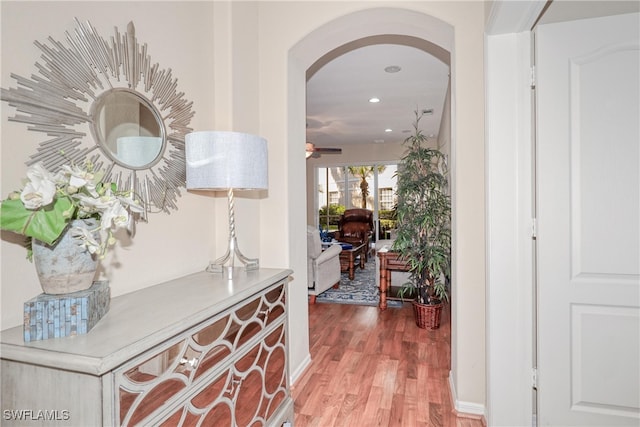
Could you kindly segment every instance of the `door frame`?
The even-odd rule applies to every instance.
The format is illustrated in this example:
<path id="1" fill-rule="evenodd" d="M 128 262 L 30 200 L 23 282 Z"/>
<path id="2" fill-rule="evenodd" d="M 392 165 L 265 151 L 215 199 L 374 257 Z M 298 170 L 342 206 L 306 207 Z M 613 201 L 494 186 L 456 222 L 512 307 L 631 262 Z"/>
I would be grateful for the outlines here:
<path id="1" fill-rule="evenodd" d="M 486 105 L 485 109 L 486 213 L 486 334 L 487 364 L 486 417 L 487 425 L 535 425 L 533 396 L 534 374 L 534 245 L 534 137 L 532 78 L 532 28 L 545 7 L 546 1 L 513 2 L 500 0 L 494 3 L 488 18 L 485 39 L 485 67 Z"/>

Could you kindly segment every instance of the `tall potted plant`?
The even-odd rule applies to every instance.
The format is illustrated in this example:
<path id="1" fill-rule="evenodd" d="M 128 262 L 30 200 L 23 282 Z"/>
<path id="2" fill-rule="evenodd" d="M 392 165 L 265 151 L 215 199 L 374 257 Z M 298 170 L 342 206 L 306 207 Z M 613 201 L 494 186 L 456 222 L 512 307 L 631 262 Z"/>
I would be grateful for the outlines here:
<path id="1" fill-rule="evenodd" d="M 397 173 L 397 235 L 392 248 L 409 267 L 409 282 L 405 283 L 400 292 L 402 296 L 409 294 L 415 296 L 414 307 L 418 326 L 431 329 L 438 329 L 443 304 L 448 301 L 446 278 L 450 277 L 451 231 L 450 227 L 451 205 L 448 190 L 446 159 L 443 153 L 436 149 L 427 147 L 427 138 L 418 127 L 421 116 L 417 111 L 413 134 L 403 141 L 407 149 Z"/>

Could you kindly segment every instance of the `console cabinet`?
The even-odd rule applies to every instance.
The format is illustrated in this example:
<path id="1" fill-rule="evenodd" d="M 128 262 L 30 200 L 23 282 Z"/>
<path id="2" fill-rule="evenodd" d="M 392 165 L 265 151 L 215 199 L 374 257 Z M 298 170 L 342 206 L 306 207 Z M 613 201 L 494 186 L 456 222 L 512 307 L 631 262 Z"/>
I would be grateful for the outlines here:
<path id="1" fill-rule="evenodd" d="M 230 281 L 218 274 L 198 273 L 112 299 L 110 310 L 88 334 L 28 343 L 23 343 L 21 326 L 1 332 L 2 425 L 103 426 L 121 425 L 186 426 L 280 426 L 287 421 L 293 424 L 293 405 L 289 385 L 286 292 L 290 270 L 263 269 L 247 272 L 237 269 Z"/>

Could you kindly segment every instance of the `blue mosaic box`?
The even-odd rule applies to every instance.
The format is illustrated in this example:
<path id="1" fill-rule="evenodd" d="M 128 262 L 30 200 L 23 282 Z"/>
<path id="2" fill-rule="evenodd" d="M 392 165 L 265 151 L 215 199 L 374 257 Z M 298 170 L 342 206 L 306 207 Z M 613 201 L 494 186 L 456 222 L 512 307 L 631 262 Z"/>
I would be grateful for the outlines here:
<path id="1" fill-rule="evenodd" d="M 24 341 L 26 342 L 84 334 L 88 333 L 109 310 L 111 295 L 108 281 L 95 281 L 89 289 L 68 294 L 58 295 L 41 294 L 34 298 L 24 303 Z"/>

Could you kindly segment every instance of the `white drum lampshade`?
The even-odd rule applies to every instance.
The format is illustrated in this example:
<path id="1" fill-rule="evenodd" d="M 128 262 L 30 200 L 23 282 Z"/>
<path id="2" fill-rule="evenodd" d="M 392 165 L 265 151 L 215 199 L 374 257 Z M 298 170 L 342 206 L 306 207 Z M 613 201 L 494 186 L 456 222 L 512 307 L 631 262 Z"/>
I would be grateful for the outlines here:
<path id="1" fill-rule="evenodd" d="M 188 189 L 226 190 L 231 189 L 268 189 L 268 176 L 267 141 L 262 137 L 245 133 L 218 131 L 200 131 L 187 134 L 185 140 L 186 168 L 186 180 Z"/>

